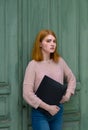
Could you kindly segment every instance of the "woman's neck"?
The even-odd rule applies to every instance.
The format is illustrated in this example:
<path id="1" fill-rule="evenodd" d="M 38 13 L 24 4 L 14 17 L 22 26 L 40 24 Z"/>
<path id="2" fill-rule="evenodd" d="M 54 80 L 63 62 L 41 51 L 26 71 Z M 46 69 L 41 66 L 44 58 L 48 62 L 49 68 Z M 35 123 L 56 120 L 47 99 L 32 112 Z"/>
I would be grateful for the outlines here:
<path id="1" fill-rule="evenodd" d="M 42 51 L 43 56 L 43 60 L 48 61 L 46 60 L 50 60 L 50 54 L 48 53 L 44 53 L 46 52 Z"/>
<path id="2" fill-rule="evenodd" d="M 50 55 L 43 55 L 44 60 L 46 61 L 50 60 Z"/>

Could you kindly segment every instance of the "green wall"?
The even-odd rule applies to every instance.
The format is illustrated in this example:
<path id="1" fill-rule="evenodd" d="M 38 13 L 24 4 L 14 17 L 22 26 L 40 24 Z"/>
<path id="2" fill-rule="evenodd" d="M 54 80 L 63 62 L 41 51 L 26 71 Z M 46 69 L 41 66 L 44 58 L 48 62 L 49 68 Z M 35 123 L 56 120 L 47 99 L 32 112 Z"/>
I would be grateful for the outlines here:
<path id="1" fill-rule="evenodd" d="M 87 101 L 88 93 L 88 75 L 87 71 L 88 61 L 88 53 L 87 55 L 88 44 L 88 0 L 0 0 L 0 57 L 0 112 L 0 130 L 27 130 L 27 129 L 31 130 L 31 120 L 29 117 L 30 112 L 30 108 L 23 99 L 22 94 L 22 84 L 24 76 L 25 69 L 28 63 L 31 58 L 31 51 L 33 46 L 33 42 L 36 35 L 40 30 L 45 28 L 52 29 L 56 33 L 58 40 L 59 47 L 58 50 L 74 73 L 76 77 L 77 81 L 77 86 L 75 95 L 71 98 L 70 102 L 65 104 L 64 107 L 65 111 L 64 112 L 64 130 L 81 130 L 88 129 L 88 125 L 87 121 L 88 117 L 87 111 L 88 105 Z"/>

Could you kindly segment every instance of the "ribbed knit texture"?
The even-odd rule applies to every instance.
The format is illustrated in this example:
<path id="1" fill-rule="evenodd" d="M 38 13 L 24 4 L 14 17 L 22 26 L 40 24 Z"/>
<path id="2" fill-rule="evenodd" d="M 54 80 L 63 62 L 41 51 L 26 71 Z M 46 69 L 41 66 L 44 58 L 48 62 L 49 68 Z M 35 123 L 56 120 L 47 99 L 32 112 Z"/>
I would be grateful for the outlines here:
<path id="1" fill-rule="evenodd" d="M 64 78 L 65 77 L 67 79 L 68 85 L 67 91 L 71 92 L 73 95 L 76 87 L 76 80 L 74 75 L 71 70 L 63 59 L 64 58 L 60 58 L 58 63 L 56 63 L 52 60 L 42 61 L 38 62 L 33 60 L 29 62 L 29 63 L 26 69 L 24 78 L 23 87 L 23 96 L 27 103 L 32 106 L 32 107 L 37 108 L 41 102 L 41 98 L 40 100 L 35 94 L 36 91 L 40 83 L 44 76 L 45 75 L 46 75 L 61 83 L 62 84 L 63 84 Z"/>

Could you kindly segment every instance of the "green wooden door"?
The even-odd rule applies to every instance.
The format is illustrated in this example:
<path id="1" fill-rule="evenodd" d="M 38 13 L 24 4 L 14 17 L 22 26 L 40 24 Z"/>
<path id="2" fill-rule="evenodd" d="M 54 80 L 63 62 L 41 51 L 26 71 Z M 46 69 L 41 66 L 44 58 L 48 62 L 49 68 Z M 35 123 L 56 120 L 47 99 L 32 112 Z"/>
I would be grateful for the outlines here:
<path id="1" fill-rule="evenodd" d="M 0 0 L 0 130 L 22 130 L 21 127 L 21 107 L 21 103 L 19 102 L 21 90 L 20 85 L 20 67 L 19 69 L 20 61 L 20 57 L 21 51 L 19 55 L 20 48 L 21 50 L 20 44 L 20 40 L 19 36 L 20 32 L 19 19 L 18 17 L 20 12 L 19 9 L 20 7 L 18 3 L 20 3 L 20 1 L 16 0 Z M 19 30 L 18 28 L 19 26 Z"/>
<path id="2" fill-rule="evenodd" d="M 25 69 L 30 59 L 31 55 L 31 50 L 33 46 L 33 41 L 38 31 L 46 28 L 54 30 L 57 35 L 59 47 L 58 50 L 67 62 L 71 68 L 75 75 L 77 80 L 77 86 L 75 95 L 71 98 L 70 102 L 64 105 L 65 110 L 64 113 L 64 130 L 81 130 L 88 129 L 88 125 L 87 121 L 88 117 L 87 111 L 88 105 L 87 101 L 88 93 L 88 74 L 87 70 L 88 62 L 88 53 L 87 55 L 88 41 L 88 0 L 0 0 L 0 130 L 31 130 L 31 119 L 29 118 L 30 112 L 30 108 L 22 98 L 22 85 Z"/>
<path id="3" fill-rule="evenodd" d="M 37 0 L 35 3 L 35 0 L 27 0 L 23 1 L 23 75 L 27 64 L 30 59 L 31 53 L 31 49 L 33 45 L 33 42 L 37 32 L 42 29 L 48 28 L 54 30 L 56 34 L 57 34 L 59 47 L 58 50 L 67 62 L 70 67 L 74 73 L 76 77 L 77 81 L 77 86 L 75 95 L 71 98 L 70 102 L 65 104 L 64 107 L 65 108 L 64 115 L 64 130 L 84 130 L 86 127 L 86 130 L 88 129 L 88 125 L 87 120 L 88 116 L 87 112 L 88 104 L 86 100 L 88 96 L 88 89 L 87 91 L 88 84 L 87 79 L 88 81 L 87 65 L 88 67 L 88 53 L 87 55 L 88 41 L 88 1 L 86 0 Z M 30 108 L 24 101 L 23 104 L 24 107 L 23 112 L 23 130 L 27 129 L 31 130 L 31 119 L 29 119 L 30 112 Z"/>

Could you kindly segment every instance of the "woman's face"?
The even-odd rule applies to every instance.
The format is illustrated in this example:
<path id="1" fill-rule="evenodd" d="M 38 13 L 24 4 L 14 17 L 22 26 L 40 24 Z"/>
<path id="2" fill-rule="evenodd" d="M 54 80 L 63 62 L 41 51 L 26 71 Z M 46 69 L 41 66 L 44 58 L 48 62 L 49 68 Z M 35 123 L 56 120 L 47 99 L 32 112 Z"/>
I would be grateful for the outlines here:
<path id="1" fill-rule="evenodd" d="M 52 35 L 47 35 L 42 41 L 40 44 L 40 46 L 43 52 L 48 54 L 53 53 L 54 53 L 54 52 L 56 48 L 56 40 L 54 36 Z"/>

